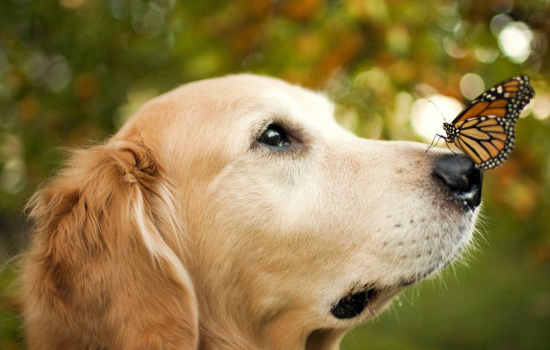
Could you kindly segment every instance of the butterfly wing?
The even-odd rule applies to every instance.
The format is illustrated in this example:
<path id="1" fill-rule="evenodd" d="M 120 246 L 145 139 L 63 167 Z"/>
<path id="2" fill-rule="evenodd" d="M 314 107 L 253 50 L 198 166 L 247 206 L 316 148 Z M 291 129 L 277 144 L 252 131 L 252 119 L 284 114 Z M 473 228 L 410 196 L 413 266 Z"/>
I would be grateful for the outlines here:
<path id="1" fill-rule="evenodd" d="M 457 123 L 462 122 L 473 117 L 494 115 L 498 117 L 511 119 L 515 121 L 519 118 L 519 114 L 525 106 L 534 96 L 534 91 L 530 84 L 530 79 L 526 76 L 515 76 L 496 85 L 483 93 L 475 99 L 453 120 L 452 124 L 456 125 Z"/>
<path id="2" fill-rule="evenodd" d="M 516 76 L 500 83 L 485 92 L 475 99 L 453 120 L 452 125 L 456 131 L 456 137 L 453 142 L 459 149 L 465 153 L 482 169 L 491 169 L 503 163 L 508 157 L 515 145 L 515 135 L 514 126 L 521 111 L 534 95 L 534 90 L 530 85 L 528 76 Z"/>
<path id="3" fill-rule="evenodd" d="M 489 116 L 487 117 L 474 117 L 459 123 L 459 133 L 454 142 L 457 147 L 466 154 L 482 169 L 491 169 L 503 163 L 509 156 L 515 145 L 515 136 L 514 125 L 503 118 Z"/>

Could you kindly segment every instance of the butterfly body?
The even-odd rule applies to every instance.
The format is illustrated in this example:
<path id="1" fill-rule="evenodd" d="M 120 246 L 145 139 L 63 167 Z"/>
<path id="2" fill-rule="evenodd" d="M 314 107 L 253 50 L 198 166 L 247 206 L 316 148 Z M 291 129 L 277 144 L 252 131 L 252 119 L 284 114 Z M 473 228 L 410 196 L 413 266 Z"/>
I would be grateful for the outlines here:
<path id="1" fill-rule="evenodd" d="M 472 159 L 480 169 L 491 169 L 500 165 L 508 158 L 516 143 L 514 127 L 521 111 L 534 95 L 534 91 L 527 76 L 516 76 L 498 84 L 485 92 L 471 102 L 452 122 L 442 124 L 447 136 L 438 135 L 448 143 L 453 144 Z"/>

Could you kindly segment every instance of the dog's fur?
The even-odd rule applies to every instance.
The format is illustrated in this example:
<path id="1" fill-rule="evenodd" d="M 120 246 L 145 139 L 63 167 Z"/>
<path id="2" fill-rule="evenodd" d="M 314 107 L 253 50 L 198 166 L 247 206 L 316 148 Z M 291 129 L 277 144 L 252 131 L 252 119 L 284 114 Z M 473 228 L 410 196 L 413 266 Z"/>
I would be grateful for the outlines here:
<path id="1" fill-rule="evenodd" d="M 402 288 L 438 272 L 455 258 L 471 238 L 476 211 L 450 199 L 443 183 L 433 177 L 434 164 L 449 151 L 433 149 L 426 153 L 426 146 L 408 142 L 389 142 L 360 139 L 337 125 L 333 117 L 334 107 L 323 95 L 270 78 L 247 75 L 237 75 L 188 84 L 146 103 L 107 143 L 75 152 L 61 172 L 38 191 L 29 203 L 29 212 L 36 225 L 29 252 L 24 258 L 23 277 L 26 329 L 29 349 L 282 349 L 337 349 L 345 332 L 381 312 Z M 366 289 L 377 291 L 356 317 L 338 318 L 331 311 L 340 299 Z M 274 123 L 288 135 L 288 144 L 278 148 L 261 142 L 261 134 Z"/>

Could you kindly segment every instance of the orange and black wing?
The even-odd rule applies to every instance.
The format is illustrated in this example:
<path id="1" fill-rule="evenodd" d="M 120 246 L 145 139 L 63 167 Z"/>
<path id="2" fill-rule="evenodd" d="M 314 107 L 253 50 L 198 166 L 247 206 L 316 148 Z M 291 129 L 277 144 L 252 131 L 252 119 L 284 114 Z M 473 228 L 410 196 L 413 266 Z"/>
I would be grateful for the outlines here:
<path id="1" fill-rule="evenodd" d="M 503 163 L 508 157 L 515 145 L 515 134 L 514 127 L 521 111 L 534 95 L 534 91 L 527 76 L 516 76 L 500 83 L 485 92 L 471 102 L 453 121 L 451 125 L 453 134 L 449 142 L 453 142 L 457 147 L 465 153 L 482 169 L 491 169 Z"/>
<path id="2" fill-rule="evenodd" d="M 458 134 L 454 141 L 455 145 L 466 154 L 482 169 L 491 169 L 501 164 L 507 159 L 514 147 L 515 143 L 515 138 L 514 125 L 505 119 L 491 116 L 474 117 L 459 123 L 458 128 Z"/>
<path id="3" fill-rule="evenodd" d="M 515 76 L 496 85 L 483 93 L 475 99 L 453 120 L 452 124 L 456 126 L 459 122 L 463 122 L 468 119 L 476 117 L 489 116 L 493 116 L 501 118 L 506 118 L 515 121 L 519 118 L 519 114 L 534 95 L 534 91 L 530 84 L 530 79 L 526 76 Z"/>

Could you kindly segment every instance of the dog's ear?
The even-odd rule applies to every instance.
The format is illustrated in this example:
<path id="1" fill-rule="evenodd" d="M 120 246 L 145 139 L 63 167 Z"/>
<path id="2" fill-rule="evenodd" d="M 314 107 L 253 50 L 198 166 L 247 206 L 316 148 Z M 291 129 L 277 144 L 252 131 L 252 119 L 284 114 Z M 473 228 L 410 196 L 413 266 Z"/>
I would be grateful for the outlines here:
<path id="1" fill-rule="evenodd" d="M 143 145 L 124 141 L 112 141 L 106 144 L 75 152 L 62 172 L 34 195 L 28 206 L 29 214 L 36 224 L 29 253 L 24 260 L 22 282 L 25 301 L 26 330 L 30 349 L 92 349 L 196 349 L 198 342 L 198 315 L 196 298 L 190 278 L 184 266 L 185 235 L 180 222 L 182 218 L 176 194 L 157 160 Z"/>

